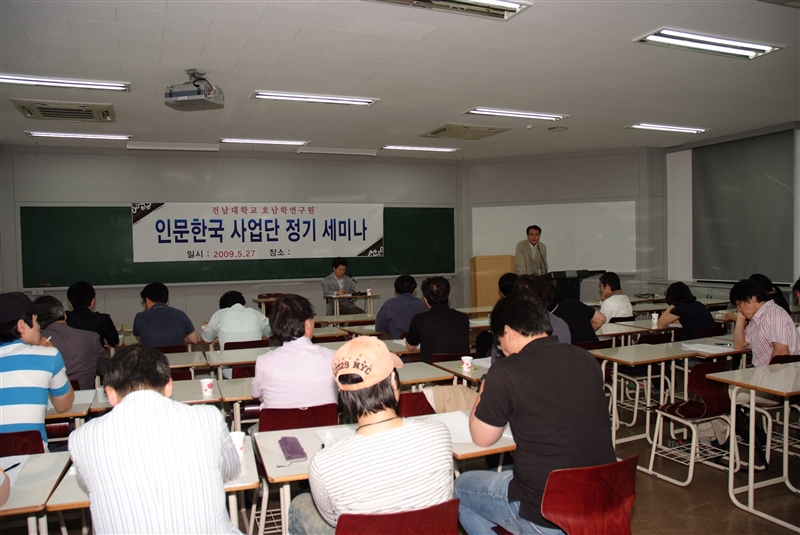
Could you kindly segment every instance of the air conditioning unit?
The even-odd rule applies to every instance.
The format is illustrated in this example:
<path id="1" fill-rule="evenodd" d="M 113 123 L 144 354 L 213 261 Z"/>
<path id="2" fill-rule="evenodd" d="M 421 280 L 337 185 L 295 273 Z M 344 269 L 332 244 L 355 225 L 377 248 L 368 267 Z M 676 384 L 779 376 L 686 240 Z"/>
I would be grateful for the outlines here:
<path id="1" fill-rule="evenodd" d="M 113 105 L 109 103 L 86 103 L 9 98 L 13 105 L 22 115 L 29 119 L 53 121 L 84 122 L 110 123 L 116 121 Z"/>

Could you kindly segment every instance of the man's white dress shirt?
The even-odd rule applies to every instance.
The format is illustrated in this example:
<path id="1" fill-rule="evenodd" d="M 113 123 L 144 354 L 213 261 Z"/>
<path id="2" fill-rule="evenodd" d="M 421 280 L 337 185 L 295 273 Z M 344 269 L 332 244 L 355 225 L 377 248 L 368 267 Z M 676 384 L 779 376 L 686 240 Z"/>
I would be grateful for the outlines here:
<path id="1" fill-rule="evenodd" d="M 218 310 L 212 316 L 202 332 L 202 338 L 207 342 L 212 342 L 215 338 L 219 339 L 220 349 L 224 349 L 226 342 L 253 341 L 262 339 L 262 335 L 268 337 L 273 336 L 269 324 L 269 320 L 258 310 L 245 307 L 238 303 L 231 307 Z"/>

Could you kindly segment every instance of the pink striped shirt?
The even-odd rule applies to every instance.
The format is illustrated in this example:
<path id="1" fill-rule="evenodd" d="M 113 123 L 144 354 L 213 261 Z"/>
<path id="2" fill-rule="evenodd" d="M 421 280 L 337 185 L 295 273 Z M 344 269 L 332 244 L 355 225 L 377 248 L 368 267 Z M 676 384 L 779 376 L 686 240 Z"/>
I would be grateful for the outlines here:
<path id="1" fill-rule="evenodd" d="M 766 301 L 762 307 L 755 313 L 745 330 L 745 340 L 751 345 L 753 353 L 752 366 L 765 366 L 769 364 L 773 350 L 772 343 L 776 342 L 787 346 L 791 355 L 800 354 L 800 336 L 791 318 L 783 308 L 771 301 Z"/>

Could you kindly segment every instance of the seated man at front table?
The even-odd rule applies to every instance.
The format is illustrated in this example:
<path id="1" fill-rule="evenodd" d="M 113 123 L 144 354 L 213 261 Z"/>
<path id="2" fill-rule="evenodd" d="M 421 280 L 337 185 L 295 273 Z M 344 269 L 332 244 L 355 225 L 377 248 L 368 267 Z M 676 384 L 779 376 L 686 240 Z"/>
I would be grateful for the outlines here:
<path id="1" fill-rule="evenodd" d="M 552 470 L 592 466 L 611 463 L 616 460 L 611 438 L 609 417 L 603 387 L 603 377 L 594 357 L 586 351 L 575 346 L 560 343 L 550 335 L 551 327 L 546 310 L 532 297 L 516 293 L 497 302 L 491 316 L 491 330 L 497 336 L 506 358 L 500 359 L 489 368 L 470 418 L 470 433 L 477 446 L 488 447 L 498 441 L 509 422 L 517 445 L 513 471 L 466 471 L 456 479 L 454 497 L 460 499 L 459 521 L 469 535 L 487 535 L 496 524 L 517 535 L 562 534 L 558 527 L 544 519 L 541 513 L 541 501 L 547 479 Z"/>
<path id="2" fill-rule="evenodd" d="M 540 275 L 548 272 L 547 255 L 547 249 L 545 244 L 540 242 L 541 228 L 536 225 L 532 225 L 526 228 L 527 239 L 517 243 L 515 251 L 515 270 L 518 275 Z"/>
<path id="3" fill-rule="evenodd" d="M 790 315 L 773 301 L 767 299 L 765 290 L 758 282 L 748 279 L 736 282 L 730 291 L 730 302 L 739 310 L 734 319 L 729 312 L 728 319 L 734 320 L 734 349 L 743 349 L 749 344 L 752 349 L 752 366 L 767 366 L 775 355 L 800 355 L 800 336 Z"/>
<path id="4" fill-rule="evenodd" d="M 470 353 L 469 336 L 469 320 L 468 316 L 449 307 L 450 293 L 450 286 L 448 280 L 440 276 L 436 276 L 425 279 L 422 284 L 422 291 L 425 303 L 430 310 L 413 316 L 406 340 L 406 345 L 409 350 L 414 350 L 419 344 L 422 362 L 430 363 L 431 355 L 441 353 L 459 353 L 466 355 Z"/>
<path id="5" fill-rule="evenodd" d="M 334 403 L 338 401 L 337 389 L 331 369 L 331 361 L 334 354 L 333 350 L 312 343 L 314 328 L 314 310 L 306 298 L 293 294 L 287 294 L 277 299 L 273 305 L 270 322 L 274 338 L 282 343 L 281 347 L 260 355 L 256 361 L 255 372 L 251 388 L 252 397 L 261 400 L 261 408 L 289 408 L 308 407 Z"/>
<path id="6" fill-rule="evenodd" d="M 241 469 L 241 462 L 219 409 L 209 405 L 186 405 L 169 399 L 173 387 L 167 358 L 154 348 L 138 344 L 121 348 L 109 362 L 105 378 L 106 393 L 114 410 L 81 426 L 70 435 L 68 446 L 80 481 L 89 494 L 93 528 L 98 533 L 138 533 L 161 534 L 184 533 L 241 533 L 232 526 L 226 507 L 224 483 L 237 477 Z"/>
<path id="7" fill-rule="evenodd" d="M 227 291 L 219 300 L 219 310 L 213 314 L 208 323 L 202 330 L 202 338 L 209 343 L 218 337 L 220 349 L 224 349 L 226 342 L 253 341 L 272 336 L 272 332 L 269 325 L 269 320 L 258 310 L 246 307 L 246 301 L 242 293 L 235 291 Z"/>
<path id="8" fill-rule="evenodd" d="M 334 300 L 331 296 L 349 295 L 358 290 L 355 281 L 350 277 L 345 274 L 348 268 L 348 264 L 347 260 L 341 257 L 337 257 L 332 262 L 333 272 L 321 281 L 324 296 L 326 300 L 326 315 L 334 315 Z M 356 305 L 354 299 L 339 299 L 339 315 L 350 314 L 363 314 L 366 312 Z"/>
<path id="9" fill-rule="evenodd" d="M 427 307 L 424 302 L 415 296 L 417 284 L 414 278 L 409 275 L 401 275 L 394 281 L 394 286 L 397 296 L 386 301 L 377 314 L 375 326 L 376 331 L 388 333 L 391 339 L 401 339 L 403 334 L 409 330 L 411 320 L 415 315 L 426 311 Z"/>
<path id="10" fill-rule="evenodd" d="M 622 290 L 619 276 L 613 272 L 606 272 L 599 277 L 599 290 L 602 300 L 601 307 L 599 313 L 604 323 L 597 325 L 593 322 L 596 331 L 602 324 L 609 323 L 613 318 L 633 316 L 633 312 L 631 303 L 628 297 L 624 294 Z"/>
<path id="11" fill-rule="evenodd" d="M 33 430 L 39 431 L 45 444 L 47 440 L 44 422 L 49 397 L 57 411 L 65 412 L 72 408 L 74 394 L 68 380 L 62 356 L 55 347 L 43 347 L 37 314 L 47 312 L 47 305 L 34 305 L 27 296 L 19 292 L 0 294 L 0 415 L 0 433 Z"/>
<path id="12" fill-rule="evenodd" d="M 68 301 L 73 310 L 66 312 L 67 325 L 73 328 L 96 332 L 100 337 L 101 344 L 116 347 L 119 343 L 119 335 L 110 315 L 92 311 L 95 305 L 95 291 L 92 285 L 85 281 L 79 281 L 69 287 L 67 293 Z"/>
<path id="13" fill-rule="evenodd" d="M 293 535 L 333 535 L 340 514 L 385 514 L 423 509 L 449 500 L 452 495 L 453 482 L 451 437 L 444 423 L 431 419 L 408 420 L 400 418 L 396 412 L 399 395 L 399 379 L 396 369 L 403 365 L 399 358 L 390 352 L 382 341 L 369 337 L 359 337 L 348 342 L 337 351 L 332 364 L 341 395 L 343 411 L 348 417 L 359 421 L 356 432 L 317 452 L 312 459 L 309 469 L 309 478 L 312 494 L 301 494 L 292 501 L 289 511 L 289 532 Z"/>
<path id="14" fill-rule="evenodd" d="M 166 285 L 159 282 L 153 282 L 145 287 L 140 293 L 145 310 L 136 314 L 133 325 L 133 334 L 142 343 L 154 347 L 178 346 L 186 343 L 197 344 L 200 340 L 190 320 L 184 311 L 169 307 L 169 291 Z"/>
<path id="15" fill-rule="evenodd" d="M 57 348 L 63 357 L 69 379 L 78 382 L 80 390 L 89 390 L 95 388 L 95 376 L 102 375 L 109 358 L 108 354 L 100 343 L 99 336 L 95 332 L 77 329 L 68 326 L 65 319 L 65 311 L 61 302 L 53 296 L 45 295 L 37 298 L 34 303 L 48 306 L 48 311 L 38 315 L 38 322 L 41 328 L 42 336 L 49 339 L 51 344 Z"/>

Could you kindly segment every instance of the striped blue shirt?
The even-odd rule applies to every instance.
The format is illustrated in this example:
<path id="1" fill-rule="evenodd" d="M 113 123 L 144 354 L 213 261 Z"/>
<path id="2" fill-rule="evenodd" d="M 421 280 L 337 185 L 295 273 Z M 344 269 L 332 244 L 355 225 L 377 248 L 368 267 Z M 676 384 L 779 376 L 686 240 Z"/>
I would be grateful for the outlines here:
<path id="1" fill-rule="evenodd" d="M 34 430 L 40 431 L 44 442 L 47 442 L 44 420 L 48 402 L 48 396 L 58 397 L 69 393 L 70 387 L 62 356 L 55 347 L 32 346 L 18 340 L 0 345 L 0 433 Z"/>

